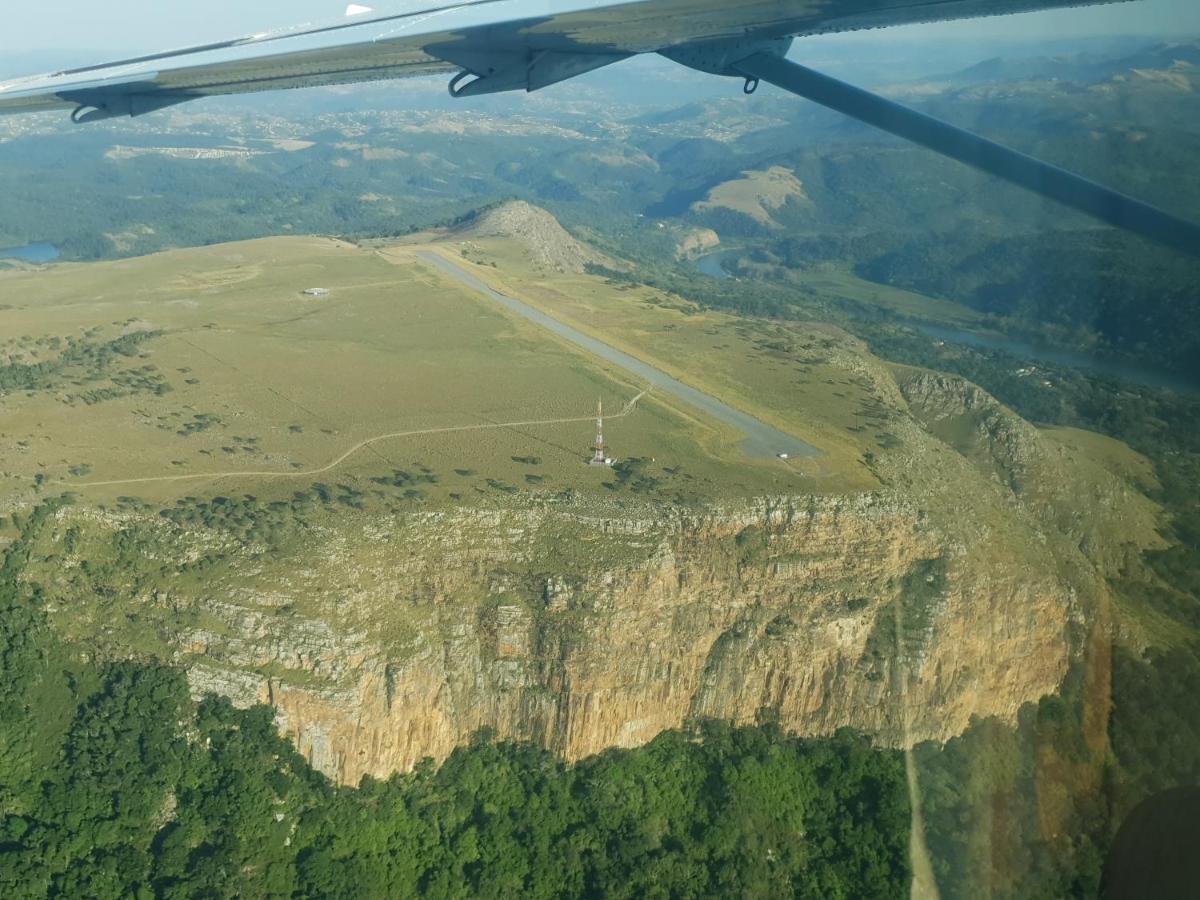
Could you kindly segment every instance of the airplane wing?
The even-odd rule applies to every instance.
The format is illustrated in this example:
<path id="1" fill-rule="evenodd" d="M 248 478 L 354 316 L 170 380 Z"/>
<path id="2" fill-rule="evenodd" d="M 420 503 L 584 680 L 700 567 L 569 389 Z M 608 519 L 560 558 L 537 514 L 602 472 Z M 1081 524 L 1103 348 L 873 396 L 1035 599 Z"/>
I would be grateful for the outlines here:
<path id="1" fill-rule="evenodd" d="M 459 70 L 476 78 L 468 84 L 456 79 L 456 96 L 517 89 L 533 90 L 639 53 L 656 52 L 699 42 L 760 40 L 1110 2 L 1106 0 L 625 0 L 411 0 L 390 15 L 352 6 L 365 13 L 322 27 L 266 34 L 0 83 L 0 114 L 60 109 L 74 110 L 76 122 L 139 115 L 199 97 L 387 79 Z"/>

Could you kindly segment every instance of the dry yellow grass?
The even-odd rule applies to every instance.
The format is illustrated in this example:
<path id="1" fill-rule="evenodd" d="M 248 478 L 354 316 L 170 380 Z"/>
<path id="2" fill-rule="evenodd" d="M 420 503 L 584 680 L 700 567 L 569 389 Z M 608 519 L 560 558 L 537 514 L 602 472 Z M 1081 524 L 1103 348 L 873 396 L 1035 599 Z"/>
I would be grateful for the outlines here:
<path id="1" fill-rule="evenodd" d="M 721 184 L 711 190 L 705 200 L 693 204 L 693 211 L 700 212 L 723 208 L 742 213 L 760 224 L 767 226 L 777 225 L 771 214 L 790 201 L 809 202 L 802 184 L 792 171 L 782 166 L 773 166 L 765 170 L 749 170 L 742 173 L 742 177 Z"/>
<path id="2" fill-rule="evenodd" d="M 1133 486 L 1143 493 L 1152 494 L 1158 491 L 1160 487 L 1153 462 L 1124 443 L 1108 436 L 1076 428 L 1054 427 L 1041 429 L 1044 436 L 1070 450 L 1080 453 L 1112 474 Z"/>
<path id="3" fill-rule="evenodd" d="M 8 393 L 0 403 L 0 511 L 36 500 L 35 481 L 44 493 L 68 489 L 98 503 L 131 494 L 156 503 L 217 493 L 286 496 L 314 481 L 348 481 L 369 488 L 372 478 L 420 463 L 435 471 L 438 485 L 424 489 L 427 501 L 463 501 L 502 486 L 531 491 L 601 491 L 612 474 L 582 465 L 594 430 L 589 419 L 598 397 L 614 412 L 643 389 L 625 373 L 600 363 L 401 254 L 386 257 L 335 240 L 294 237 L 171 252 L 133 260 L 0 273 L 0 335 L 28 335 L 32 361 L 56 358 L 38 339 L 88 334 L 99 343 L 131 330 L 157 332 L 130 357 L 118 357 L 102 378 L 77 385 L 60 378 L 35 391 Z M 678 473 L 663 480 L 672 492 L 694 497 L 742 496 L 801 490 L 810 482 L 776 461 L 748 461 L 737 448 L 738 434 L 683 407 L 652 394 L 627 417 L 610 421 L 609 438 L 618 457 L 642 456 Z M 143 367 L 172 388 L 166 393 L 138 391 L 88 404 L 77 398 L 111 384 L 111 375 Z M 308 476 L 363 442 L 394 432 L 563 419 L 574 422 L 396 437 L 365 446 L 331 469 Z M 592 280 L 633 316 L 643 304 Z M 325 299 L 304 297 L 303 289 L 320 286 L 331 291 Z M 733 362 L 732 355 L 715 354 L 714 369 Z M 666 322 L 677 314 L 654 308 Z"/>

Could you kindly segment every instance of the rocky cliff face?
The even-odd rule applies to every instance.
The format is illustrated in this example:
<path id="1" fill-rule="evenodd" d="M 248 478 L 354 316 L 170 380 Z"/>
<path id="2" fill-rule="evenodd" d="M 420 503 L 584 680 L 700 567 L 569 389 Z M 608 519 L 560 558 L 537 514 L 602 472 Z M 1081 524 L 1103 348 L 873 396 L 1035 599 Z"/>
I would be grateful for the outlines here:
<path id="1" fill-rule="evenodd" d="M 800 734 L 823 734 L 848 724 L 874 733 L 890 744 L 951 736 L 964 728 L 971 714 L 1010 716 L 1022 702 L 1055 689 L 1067 662 L 1064 630 L 1073 607 L 1072 589 L 1047 575 L 984 565 L 964 547 L 946 542 L 915 509 L 890 496 L 788 498 L 698 512 L 610 509 L 566 503 L 422 514 L 350 525 L 320 536 L 302 550 L 307 566 L 281 565 L 250 580 L 217 574 L 189 598 L 167 584 L 142 608 L 201 607 L 204 624 L 180 629 L 169 638 L 198 695 L 215 690 L 241 703 L 267 702 L 276 706 L 280 726 L 321 771 L 348 783 L 407 769 L 428 755 L 440 760 L 479 728 L 491 728 L 501 737 L 533 740 L 574 759 L 614 746 L 635 746 L 694 718 L 715 717 L 741 723 L 765 714 Z M 911 729 L 906 731 L 901 695 L 906 692 Z M 68 529 L 78 514 L 67 510 L 60 524 Z M 312 596 L 320 605 L 296 612 Z"/>

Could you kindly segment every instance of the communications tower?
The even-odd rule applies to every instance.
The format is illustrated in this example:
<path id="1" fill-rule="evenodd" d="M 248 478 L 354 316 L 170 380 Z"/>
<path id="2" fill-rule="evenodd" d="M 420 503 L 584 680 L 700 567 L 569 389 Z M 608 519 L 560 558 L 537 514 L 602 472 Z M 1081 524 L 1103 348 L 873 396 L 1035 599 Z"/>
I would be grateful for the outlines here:
<path id="1" fill-rule="evenodd" d="M 593 450 L 593 455 L 589 463 L 591 466 L 611 466 L 614 461 L 608 454 L 603 435 L 603 415 L 602 400 L 598 401 L 597 416 L 597 431 L 596 440 Z"/>

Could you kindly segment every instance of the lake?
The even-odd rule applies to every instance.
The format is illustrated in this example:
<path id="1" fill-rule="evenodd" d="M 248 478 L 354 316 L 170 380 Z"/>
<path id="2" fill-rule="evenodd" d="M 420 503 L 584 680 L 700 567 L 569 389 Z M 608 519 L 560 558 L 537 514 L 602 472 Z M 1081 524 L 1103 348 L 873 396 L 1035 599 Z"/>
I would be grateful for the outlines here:
<path id="1" fill-rule="evenodd" d="M 40 264 L 52 262 L 58 259 L 60 255 L 59 249 L 53 244 L 48 242 L 35 242 L 22 247 L 0 248 L 0 259 L 17 259 L 27 262 Z"/>
<path id="2" fill-rule="evenodd" d="M 721 279 L 733 277 L 723 266 L 725 258 L 735 255 L 736 251 L 725 250 L 707 254 L 696 259 L 694 265 L 699 272 L 707 276 Z"/>

